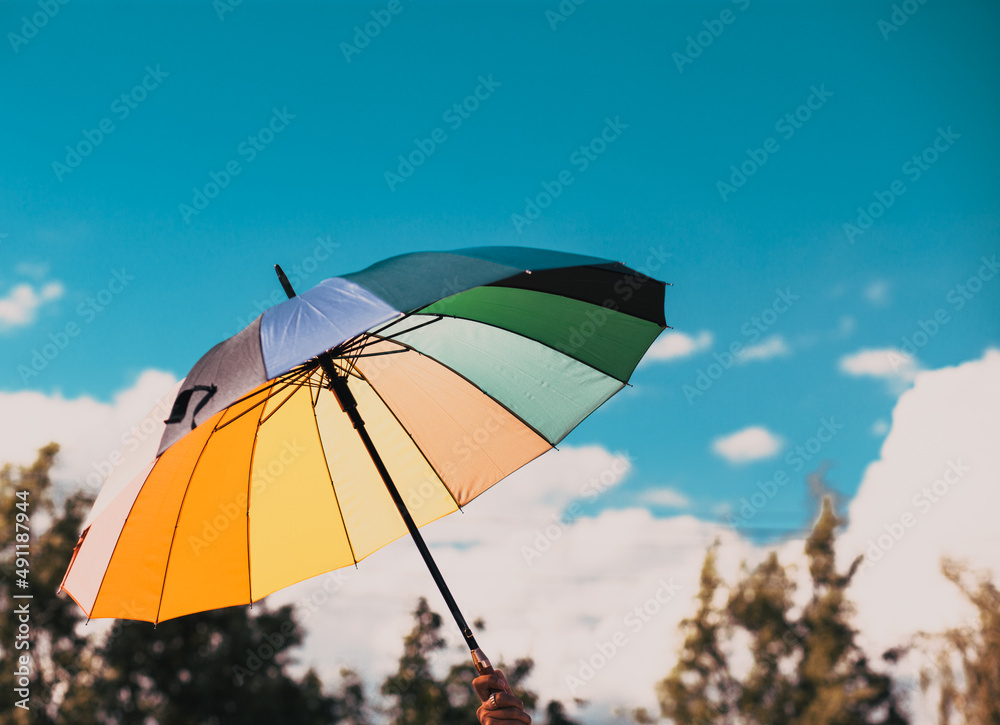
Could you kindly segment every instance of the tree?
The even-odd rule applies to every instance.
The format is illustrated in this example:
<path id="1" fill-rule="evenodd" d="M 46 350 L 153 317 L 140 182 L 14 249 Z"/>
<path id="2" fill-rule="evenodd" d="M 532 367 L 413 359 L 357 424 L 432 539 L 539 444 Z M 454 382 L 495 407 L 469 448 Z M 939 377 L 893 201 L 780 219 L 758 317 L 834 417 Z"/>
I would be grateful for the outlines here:
<path id="1" fill-rule="evenodd" d="M 958 562 L 946 558 L 941 565 L 943 575 L 955 585 L 975 608 L 978 618 L 978 626 L 968 625 L 953 628 L 936 637 L 924 634 L 920 638 L 930 640 L 937 645 L 936 659 L 940 688 L 939 725 L 1000 725 L 1000 592 L 987 575 L 981 575 L 974 584 L 967 581 L 972 575 Z M 931 673 L 925 670 L 921 683 L 926 690 L 932 680 Z"/>
<path id="2" fill-rule="evenodd" d="M 857 557 L 843 576 L 836 571 L 834 550 L 835 532 L 841 521 L 835 516 L 830 498 L 823 498 L 821 513 L 807 542 L 806 549 L 812 581 L 812 596 L 797 624 L 802 634 L 801 645 L 802 653 L 794 696 L 797 718 L 791 722 L 837 725 L 877 722 L 891 724 L 908 722 L 901 712 L 890 676 L 872 670 L 865 654 L 855 641 L 857 633 L 849 621 L 853 608 L 847 600 L 846 592 L 862 560 L 861 556 Z"/>
<path id="3" fill-rule="evenodd" d="M 430 609 L 426 599 L 420 598 L 414 613 L 414 627 L 404 639 L 404 648 L 397 671 L 383 682 L 381 691 L 393 701 L 388 710 L 393 725 L 466 725 L 477 722 L 476 712 L 481 703 L 472 686 L 472 681 L 477 675 L 473 664 L 467 656 L 459 663 L 451 665 L 443 680 L 435 679 L 431 666 L 431 655 L 446 648 L 446 642 L 440 633 L 442 618 Z M 517 659 L 511 669 L 500 663 L 496 666 L 503 671 L 515 695 L 524 702 L 526 709 L 534 709 L 538 696 L 522 686 L 534 666 L 531 659 Z"/>
<path id="4" fill-rule="evenodd" d="M 5 612 L 13 612 L 17 592 L 31 593 L 29 650 L 10 650 L 20 624 L 16 616 L 0 617 L 0 723 L 143 724 L 154 720 L 161 725 L 236 722 L 252 725 L 279 722 L 367 725 L 363 689 L 353 672 L 345 672 L 343 696 L 327 695 L 317 675 L 311 671 L 296 679 L 287 673 L 292 651 L 301 644 L 303 635 L 290 606 L 277 609 L 236 607 L 179 618 L 154 625 L 118 619 L 105 635 L 81 628 L 85 616 L 68 596 L 56 595 L 91 501 L 81 494 L 69 495 L 60 507 L 55 503 L 50 475 L 59 447 L 53 444 L 41 449 L 33 466 L 16 468 L 7 464 L 0 472 L 0 520 L 13 524 L 0 530 L 0 600 Z M 30 653 L 30 713 L 16 706 L 18 656 Z M 16 522 L 28 527 L 30 541 L 17 541 Z M 30 545 L 27 561 L 18 562 L 18 543 Z M 14 589 L 25 571 L 31 589 Z"/>
<path id="5" fill-rule="evenodd" d="M 563 704 L 559 701 L 550 701 L 545 708 L 546 720 L 545 725 L 580 725 L 577 721 L 570 719 L 566 714 Z"/>
<path id="6" fill-rule="evenodd" d="M 294 618 L 290 605 L 273 610 L 257 604 L 254 610 L 241 606 L 190 615 L 153 625 L 142 622 L 119 622 L 98 651 L 102 674 L 96 685 L 105 721 L 139 725 L 152 719 L 161 725 L 236 722 L 261 725 L 281 721 L 324 724 L 333 721 L 339 706 L 338 699 L 324 693 L 319 677 L 310 669 L 299 680 L 288 674 L 287 667 L 292 661 L 290 652 L 302 642 L 303 633 Z"/>
<path id="7" fill-rule="evenodd" d="M 56 594 L 78 537 L 79 528 L 90 505 L 89 499 L 80 493 L 69 496 L 60 507 L 55 504 L 50 474 L 59 449 L 58 445 L 50 444 L 39 450 L 37 459 L 32 465 L 17 467 L 7 464 L 0 471 L 0 521 L 4 522 L 0 535 L 0 606 L 5 614 L 0 620 L 0 723 L 52 723 L 61 721 L 62 713 L 69 710 L 80 714 L 71 721 L 84 725 L 96 721 L 88 715 L 96 706 L 88 666 L 93 657 L 93 649 L 88 638 L 76 630 L 82 619 L 77 605 L 67 597 Z M 30 673 L 27 699 L 17 695 L 21 678 L 14 673 L 24 666 Z M 20 640 L 15 639 L 22 624 L 28 627 L 28 634 Z M 24 623 L 12 613 L 27 606 Z M 15 595 L 31 594 L 32 599 L 14 599 Z M 18 702 L 31 707 L 30 712 L 18 706 Z M 26 581 L 27 587 L 21 588 L 18 581 Z"/>
<path id="8" fill-rule="evenodd" d="M 728 615 L 731 626 L 740 627 L 750 636 L 749 648 L 754 660 L 741 686 L 736 708 L 744 717 L 736 722 L 779 724 L 793 722 L 792 717 L 795 713 L 794 693 L 796 684 L 788 673 L 788 663 L 794 659 L 796 647 L 801 642 L 790 619 L 794 585 L 773 551 L 760 565 L 735 587 L 728 600 Z"/>
<path id="9" fill-rule="evenodd" d="M 733 706 L 736 699 L 736 684 L 729 670 L 727 660 L 721 649 L 721 643 L 726 625 L 723 613 L 718 611 L 714 602 L 721 583 L 716 567 L 718 540 L 707 552 L 701 571 L 699 592 L 697 596 L 698 608 L 694 617 L 681 620 L 680 627 L 684 640 L 677 663 L 669 675 L 657 685 L 657 692 L 663 716 L 670 718 L 678 725 L 692 725 L 704 723 L 728 724 L 733 722 Z M 648 714 L 639 711 L 637 718 L 641 723 L 648 718 Z"/>
<path id="10" fill-rule="evenodd" d="M 657 687 L 662 713 L 680 725 L 709 723 L 731 725 L 857 725 L 865 722 L 898 725 L 908 722 L 901 713 L 890 676 L 872 670 L 849 621 L 853 612 L 845 594 L 861 560 L 857 558 L 843 575 L 835 566 L 834 543 L 839 522 L 830 497 L 823 497 L 818 518 L 805 546 L 811 580 L 811 597 L 797 618 L 792 611 L 795 585 L 773 552 L 731 589 L 725 607 L 719 610 L 714 603 L 721 583 L 715 568 L 715 546 L 708 550 L 703 568 L 696 616 L 681 623 L 686 636 L 676 667 Z M 740 636 L 747 641 L 752 661 L 745 677 L 733 677 L 728 658 Z"/>

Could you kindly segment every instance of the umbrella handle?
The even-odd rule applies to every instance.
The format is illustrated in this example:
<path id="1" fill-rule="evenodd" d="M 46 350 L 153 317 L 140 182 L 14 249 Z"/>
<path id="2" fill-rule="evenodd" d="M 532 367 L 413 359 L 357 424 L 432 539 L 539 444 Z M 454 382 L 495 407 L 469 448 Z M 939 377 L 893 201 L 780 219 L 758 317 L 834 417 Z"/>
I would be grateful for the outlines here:
<path id="1" fill-rule="evenodd" d="M 472 658 L 476 669 L 479 675 L 482 676 L 492 674 L 495 672 L 488 658 L 480 648 L 477 647 L 471 651 Z"/>
<path id="2" fill-rule="evenodd" d="M 494 674 L 495 671 L 488 658 L 480 648 L 476 647 L 471 653 L 476 670 L 480 676 Z M 496 689 L 489 694 L 502 692 L 502 690 Z"/>

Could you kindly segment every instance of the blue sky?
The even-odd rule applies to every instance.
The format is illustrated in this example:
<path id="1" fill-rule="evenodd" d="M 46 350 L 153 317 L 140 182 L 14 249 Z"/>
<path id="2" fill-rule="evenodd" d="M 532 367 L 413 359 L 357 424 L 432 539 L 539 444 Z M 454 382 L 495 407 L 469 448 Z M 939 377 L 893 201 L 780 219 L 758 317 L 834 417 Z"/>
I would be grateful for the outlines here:
<path id="1" fill-rule="evenodd" d="M 987 280 L 959 306 L 960 289 L 1000 247 L 1000 107 L 997 3 L 928 0 L 896 27 L 892 2 L 584 2 L 560 19 L 558 2 L 290 3 L 109 3 L 72 0 L 35 28 L 40 3 L 7 2 L 0 9 L 0 90 L 7 112 L 0 117 L 0 297 L 1 389 L 110 399 L 152 367 L 182 377 L 202 353 L 281 296 L 271 264 L 302 268 L 300 288 L 407 251 L 504 244 L 544 247 L 614 258 L 639 269 L 665 256 L 653 275 L 668 281 L 666 320 L 699 351 L 642 364 L 629 389 L 582 424 L 566 442 L 628 452 L 634 467 L 625 483 L 594 503 L 591 510 L 632 506 L 666 486 L 689 500 L 681 509 L 713 521 L 780 470 L 790 475 L 793 486 L 746 528 L 757 539 L 797 530 L 808 520 L 804 475 L 827 458 L 833 486 L 850 497 L 883 442 L 875 422 L 887 422 L 907 374 L 848 375 L 840 362 L 863 351 L 899 348 L 941 309 L 947 317 L 909 364 L 930 368 L 959 364 L 1000 343 L 1000 284 Z M 774 455 L 737 465 L 711 449 L 714 439 L 759 426 L 780 442 Z M 772 356 L 732 366 L 696 398 L 684 393 L 731 345 L 769 342 Z M 530 225 L 514 218 L 566 169 L 573 180 Z M 826 419 L 843 426 L 812 460 L 798 467 L 785 456 L 817 435 Z M 893 202 L 861 234 L 845 230 L 878 195 Z M 403 182 L 386 181 L 405 157 L 430 144 L 434 147 Z M 795 298 L 758 337 L 744 334 L 783 295 Z M 66 348 L 26 377 L 34 353 L 66 333 Z M 225 186 L 198 214 L 186 210 L 215 175 Z M 584 164 L 576 154 L 612 124 L 615 138 Z M 390 17 L 362 49 L 354 29 Z M 751 171 L 743 183 L 733 173 L 741 164 Z M 648 503 L 659 516 L 679 509 Z"/>

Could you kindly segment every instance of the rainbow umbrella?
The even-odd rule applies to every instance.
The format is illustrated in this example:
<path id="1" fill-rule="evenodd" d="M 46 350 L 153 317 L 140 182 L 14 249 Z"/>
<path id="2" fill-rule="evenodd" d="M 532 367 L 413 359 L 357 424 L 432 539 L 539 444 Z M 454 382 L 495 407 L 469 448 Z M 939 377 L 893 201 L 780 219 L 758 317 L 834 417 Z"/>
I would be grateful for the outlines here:
<path id="1" fill-rule="evenodd" d="M 616 262 L 587 256 L 516 247 L 489 247 L 401 255 L 346 276 L 329 278 L 299 296 L 276 267 L 289 299 L 267 310 L 244 330 L 207 351 L 167 400 L 169 416 L 149 419 L 163 431 L 134 452 L 149 462 L 133 479 L 108 479 L 86 523 L 61 586 L 91 618 L 111 617 L 157 622 L 200 611 L 253 602 L 289 585 L 358 562 L 409 531 L 482 671 L 489 667 L 417 529 L 462 507 L 509 474 L 557 444 L 590 413 L 624 387 L 643 354 L 664 327 L 664 284 Z"/>

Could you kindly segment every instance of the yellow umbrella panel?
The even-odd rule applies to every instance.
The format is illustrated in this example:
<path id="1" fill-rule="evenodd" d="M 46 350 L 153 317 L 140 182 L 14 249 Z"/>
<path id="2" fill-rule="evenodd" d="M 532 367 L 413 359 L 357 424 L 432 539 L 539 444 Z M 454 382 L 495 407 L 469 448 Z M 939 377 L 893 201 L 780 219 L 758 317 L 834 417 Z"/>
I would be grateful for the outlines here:
<path id="1" fill-rule="evenodd" d="M 194 612 L 256 601 L 285 586 L 357 562 L 408 532 L 372 460 L 331 390 L 326 390 L 323 370 L 313 370 L 270 382 L 203 423 L 163 453 L 98 515 L 81 539 L 63 586 L 90 617 L 115 617 L 157 622 Z M 483 392 L 426 356 L 410 353 L 364 359 L 348 383 L 369 434 L 418 527 L 456 510 L 508 474 L 548 449 L 551 445 Z M 381 396 L 363 375 L 365 369 L 378 380 Z"/>

